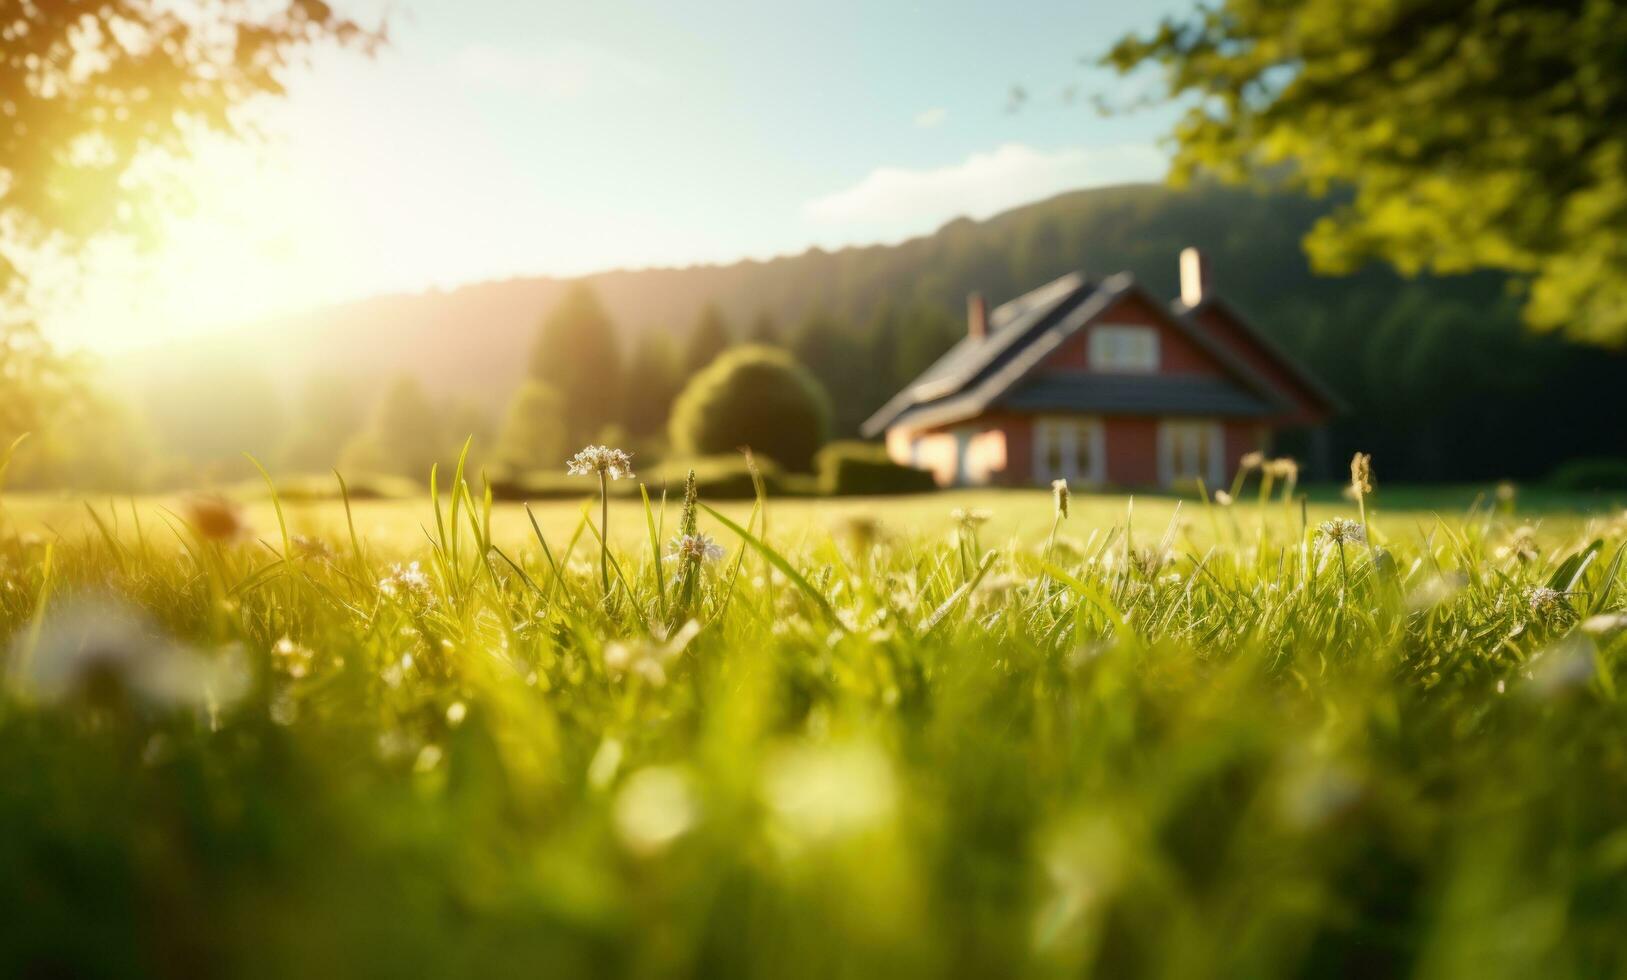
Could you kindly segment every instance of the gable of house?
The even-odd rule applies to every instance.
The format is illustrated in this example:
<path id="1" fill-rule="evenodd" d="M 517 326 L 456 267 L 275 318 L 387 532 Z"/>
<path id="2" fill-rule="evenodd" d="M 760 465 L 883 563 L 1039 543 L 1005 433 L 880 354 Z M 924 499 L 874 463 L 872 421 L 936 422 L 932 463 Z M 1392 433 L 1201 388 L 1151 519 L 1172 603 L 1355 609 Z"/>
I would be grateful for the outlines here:
<path id="1" fill-rule="evenodd" d="M 1192 307 L 1178 300 L 1173 305 L 1174 312 L 1195 322 L 1209 334 L 1232 350 L 1275 387 L 1286 394 L 1294 405 L 1289 420 L 1293 424 L 1316 424 L 1341 411 L 1344 407 L 1342 401 L 1312 374 L 1267 337 L 1252 327 L 1247 319 L 1226 302 L 1211 296 Z"/>

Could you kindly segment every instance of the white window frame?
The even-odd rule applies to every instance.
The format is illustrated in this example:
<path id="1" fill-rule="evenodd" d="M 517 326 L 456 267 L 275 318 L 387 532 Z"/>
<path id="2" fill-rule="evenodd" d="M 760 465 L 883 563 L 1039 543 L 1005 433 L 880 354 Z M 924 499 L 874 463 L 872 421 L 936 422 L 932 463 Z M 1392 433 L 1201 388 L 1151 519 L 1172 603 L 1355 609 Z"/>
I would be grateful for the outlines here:
<path id="1" fill-rule="evenodd" d="M 1091 328 L 1088 343 L 1088 358 L 1090 370 L 1103 373 L 1123 373 L 1134 374 L 1155 373 L 1159 370 L 1161 361 L 1160 337 L 1157 329 L 1147 326 L 1124 324 L 1102 324 Z"/>
<path id="2" fill-rule="evenodd" d="M 1034 420 L 1032 451 L 1032 468 L 1036 483 L 1045 484 L 1060 478 L 1078 485 L 1098 485 L 1105 482 L 1106 454 L 1105 429 L 1100 418 L 1084 416 L 1042 417 Z M 1060 471 L 1052 471 L 1048 464 L 1049 448 L 1054 442 L 1061 447 Z M 1081 468 L 1077 450 L 1082 440 L 1088 440 L 1089 452 L 1088 466 Z"/>
<path id="3" fill-rule="evenodd" d="M 1224 473 L 1224 434 L 1222 424 L 1213 420 L 1186 418 L 1161 419 L 1158 429 L 1158 467 L 1161 486 L 1168 487 L 1185 480 L 1192 480 L 1201 476 L 1208 489 L 1212 490 L 1222 485 Z M 1190 452 L 1182 452 L 1183 459 L 1176 460 L 1178 433 L 1196 433 L 1207 445 L 1207 461 L 1206 472 L 1198 473 Z M 1192 448 L 1190 443 L 1182 449 Z"/>

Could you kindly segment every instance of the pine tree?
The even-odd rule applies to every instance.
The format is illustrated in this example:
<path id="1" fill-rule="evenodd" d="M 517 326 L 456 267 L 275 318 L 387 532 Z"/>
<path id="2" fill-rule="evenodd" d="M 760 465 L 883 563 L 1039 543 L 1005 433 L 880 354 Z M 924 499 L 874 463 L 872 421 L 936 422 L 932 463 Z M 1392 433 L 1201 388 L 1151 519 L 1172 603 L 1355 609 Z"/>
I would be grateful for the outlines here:
<path id="1" fill-rule="evenodd" d="M 572 445 L 584 443 L 620 413 L 622 367 L 615 329 L 592 288 L 585 283 L 577 283 L 567 292 L 543 322 L 531 358 L 531 377 L 556 390 L 563 400 L 562 412 L 567 436 Z"/>
<path id="2" fill-rule="evenodd" d="M 641 339 L 628 367 L 624 419 L 627 430 L 635 436 L 644 437 L 657 434 L 664 430 L 672 402 L 681 386 L 674 346 L 669 334 L 652 330 Z"/>
<path id="3" fill-rule="evenodd" d="M 682 365 L 686 377 L 691 377 L 703 370 L 721 353 L 731 345 L 731 338 L 729 326 L 720 309 L 713 303 L 708 303 L 703 309 L 689 336 L 684 353 Z"/>

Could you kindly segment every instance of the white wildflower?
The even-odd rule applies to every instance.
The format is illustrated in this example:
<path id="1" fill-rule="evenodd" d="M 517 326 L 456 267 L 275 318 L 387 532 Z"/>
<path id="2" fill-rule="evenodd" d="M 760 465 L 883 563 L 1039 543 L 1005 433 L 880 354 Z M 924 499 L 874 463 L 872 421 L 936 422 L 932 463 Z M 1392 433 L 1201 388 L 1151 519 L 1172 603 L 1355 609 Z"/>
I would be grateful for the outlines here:
<path id="1" fill-rule="evenodd" d="M 406 565 L 398 564 L 392 565 L 389 574 L 380 580 L 378 586 L 381 593 L 390 598 L 396 598 L 423 605 L 431 605 L 434 600 L 433 585 L 430 578 L 417 560 Z"/>
<path id="2" fill-rule="evenodd" d="M 696 562 L 714 561 L 722 558 L 725 552 L 721 545 L 704 532 L 691 535 L 684 535 L 673 538 L 667 560 L 674 561 L 692 560 Z"/>
<path id="3" fill-rule="evenodd" d="M 993 516 L 989 510 L 978 508 L 971 509 L 955 508 L 950 515 L 953 521 L 962 528 L 973 530 L 988 522 Z"/>
<path id="4" fill-rule="evenodd" d="M 622 450 L 599 445 L 585 447 L 567 461 L 567 471 L 569 475 L 603 475 L 613 480 L 634 477 L 630 454 Z"/>
<path id="5" fill-rule="evenodd" d="M 1366 541 L 1366 531 L 1361 523 L 1345 518 L 1332 518 L 1319 525 L 1318 533 L 1332 544 L 1354 543 L 1359 544 Z"/>
<path id="6" fill-rule="evenodd" d="M 650 767 L 633 772 L 617 794 L 612 809 L 613 824 L 624 846 L 636 855 L 650 856 L 661 852 L 691 829 L 700 816 L 700 805 L 690 779 L 683 771 L 670 767 Z"/>
<path id="7" fill-rule="evenodd" d="M 700 631 L 700 624 L 692 619 L 670 636 L 611 642 L 605 645 L 602 656 L 605 671 L 611 678 L 619 680 L 628 676 L 640 677 L 648 686 L 658 688 L 664 686 L 668 680 L 667 669 L 684 651 L 690 642 Z"/>
<path id="8" fill-rule="evenodd" d="M 1053 492 L 1055 513 L 1062 519 L 1067 519 L 1069 515 L 1070 493 L 1068 484 L 1066 479 L 1057 479 L 1052 481 L 1051 486 Z"/>
<path id="9" fill-rule="evenodd" d="M 311 649 L 296 642 L 288 636 L 283 636 L 272 648 L 273 662 L 280 671 L 289 677 L 297 680 L 306 677 L 310 672 L 315 653 Z"/>
<path id="10" fill-rule="evenodd" d="M 141 614 L 123 605 L 89 600 L 70 601 L 49 613 L 41 624 L 18 631 L 9 660 L 9 683 L 19 693 L 43 703 L 83 700 L 114 705 L 129 695 L 155 707 L 224 707 L 238 700 L 252 683 L 246 657 L 240 645 L 230 644 L 211 655 L 173 642 Z"/>
<path id="11" fill-rule="evenodd" d="M 1223 507 L 1232 505 L 1234 501 L 1233 495 L 1224 489 L 1214 491 L 1214 502 L 1218 505 Z"/>
<path id="12" fill-rule="evenodd" d="M 1581 628 L 1584 632 L 1595 635 L 1604 635 L 1627 629 L 1627 612 L 1597 614 L 1590 617 L 1581 624 Z"/>
<path id="13" fill-rule="evenodd" d="M 1526 598 L 1531 611 L 1539 618 L 1562 618 L 1571 611 L 1566 601 L 1566 593 L 1547 587 L 1538 587 L 1527 589 Z"/>

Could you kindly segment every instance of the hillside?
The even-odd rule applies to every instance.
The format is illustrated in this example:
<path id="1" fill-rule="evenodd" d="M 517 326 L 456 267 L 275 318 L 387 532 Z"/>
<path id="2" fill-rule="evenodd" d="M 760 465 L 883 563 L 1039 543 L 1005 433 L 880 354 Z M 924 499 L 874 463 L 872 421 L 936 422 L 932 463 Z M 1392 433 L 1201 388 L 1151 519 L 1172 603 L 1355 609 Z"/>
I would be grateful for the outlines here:
<path id="1" fill-rule="evenodd" d="M 1299 241 L 1329 205 L 1294 196 L 1208 186 L 1179 190 L 1149 184 L 1071 192 L 979 221 L 957 219 L 929 235 L 903 242 L 716 266 L 610 271 L 588 277 L 628 342 L 651 329 L 685 333 L 706 301 L 717 302 L 738 330 L 764 312 L 786 330 L 817 310 L 862 325 L 884 301 L 959 309 L 970 289 L 998 302 L 1073 269 L 1099 276 L 1129 269 L 1161 295 L 1175 294 L 1178 250 L 1192 244 L 1210 253 L 1217 290 L 1339 389 L 1355 410 L 1336 430 L 1336 446 L 1375 450 L 1393 471 L 1426 478 L 1534 474 L 1571 455 L 1624 454 L 1623 436 L 1556 394 L 1583 384 L 1627 383 L 1627 360 L 1524 334 L 1507 283 L 1497 276 L 1404 280 L 1376 266 L 1348 278 L 1313 276 Z M 569 281 L 542 277 L 471 285 L 453 290 L 374 298 L 256 324 L 218 337 L 130 355 L 116 366 L 117 374 L 139 389 L 156 419 L 175 418 L 165 405 L 194 399 L 199 378 L 219 388 L 264 390 L 263 379 L 289 393 L 302 378 L 330 374 L 368 391 L 392 375 L 414 373 L 435 391 L 497 408 L 520 379 L 537 324 Z M 1442 462 L 1447 445 L 1454 447 L 1452 468 Z M 203 442 L 231 443 L 232 433 Z"/>
<path id="2" fill-rule="evenodd" d="M 1174 292 L 1176 252 L 1189 243 L 1210 250 L 1222 290 L 1248 309 L 1268 310 L 1282 302 L 1360 288 L 1358 280 L 1330 281 L 1311 278 L 1296 243 L 1322 209 L 1301 199 L 1208 189 L 1188 194 L 1149 184 L 1078 191 L 1019 208 L 981 222 L 959 219 L 926 236 L 891 245 L 876 245 L 716 266 L 611 271 L 588 276 L 617 324 L 630 339 L 647 330 L 686 331 L 707 301 L 715 301 L 738 326 L 765 312 L 785 328 L 818 309 L 845 320 L 862 321 L 883 301 L 919 301 L 957 310 L 969 290 L 979 289 L 996 302 L 1073 269 L 1104 275 L 1128 268 L 1161 292 Z M 362 378 L 413 372 L 442 392 L 467 392 L 495 402 L 517 381 L 537 324 L 570 280 L 540 277 L 474 284 L 451 290 L 372 298 L 256 323 L 201 341 L 179 342 L 126 355 L 118 368 L 150 380 L 224 357 L 275 367 L 284 383 L 318 372 Z"/>

